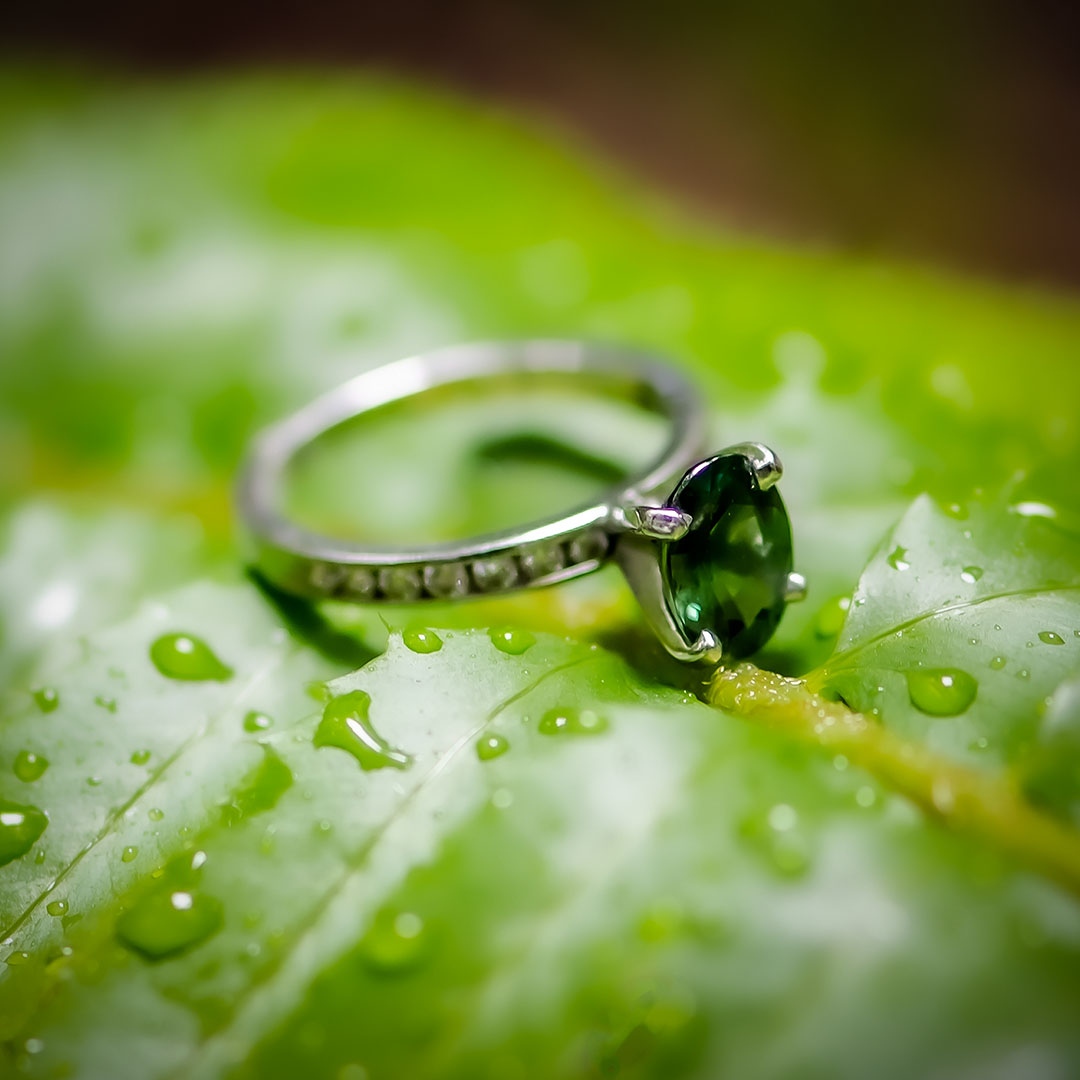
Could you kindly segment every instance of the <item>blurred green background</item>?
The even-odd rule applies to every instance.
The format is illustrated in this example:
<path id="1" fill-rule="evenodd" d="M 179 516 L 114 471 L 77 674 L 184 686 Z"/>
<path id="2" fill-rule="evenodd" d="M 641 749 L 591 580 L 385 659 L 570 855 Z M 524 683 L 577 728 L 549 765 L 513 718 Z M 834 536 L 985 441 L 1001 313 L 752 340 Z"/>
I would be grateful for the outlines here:
<path id="1" fill-rule="evenodd" d="M 47 828 L 0 869 L 0 1076 L 326 1076 L 339 1080 L 560 1077 L 1067 1078 L 1078 1070 L 1080 987 L 1080 694 L 1080 313 L 1074 14 L 1070 5 L 797 4 L 767 15 L 758 5 L 339 4 L 251 9 L 194 4 L 24 7 L 8 13 L 0 82 L 0 710 L 0 801 L 49 814 Z M 238 560 L 229 487 L 252 431 L 362 368 L 449 341 L 523 334 L 592 336 L 659 350 L 697 378 L 714 414 L 716 444 L 762 438 L 782 450 L 799 567 L 812 580 L 810 601 L 789 611 L 761 666 L 801 674 L 867 710 L 886 750 L 859 760 L 860 741 L 837 750 L 794 705 L 775 731 L 737 696 L 713 708 L 701 678 L 664 661 L 615 571 L 507 601 L 425 608 L 432 653 L 407 636 L 417 613 L 266 604 Z M 531 460 L 508 460 L 479 404 L 457 417 L 372 430 L 347 462 L 312 462 L 311 491 L 340 491 L 342 518 L 363 498 L 392 502 L 417 532 L 470 531 L 486 516 L 509 519 L 563 490 Z M 350 754 L 312 742 L 328 692 L 364 690 L 379 734 L 415 759 L 413 768 L 362 772 Z M 206 898 L 204 933 L 154 961 L 119 931 L 131 910 L 160 915 L 165 886 Z M 236 677 L 180 684 L 149 662 L 148 643 L 178 630 L 204 637 Z M 910 699 L 909 672 L 948 663 L 979 684 L 961 716 L 929 715 Z M 607 725 L 595 738 L 550 739 L 539 716 L 594 709 Z M 514 750 L 487 762 L 474 753 L 476 735 L 498 730 Z M 528 634 L 521 654 L 498 648 L 498 627 Z M 638 448 L 639 430 L 618 424 L 611 439 Z M 566 424 L 539 401 L 528 423 Z"/>

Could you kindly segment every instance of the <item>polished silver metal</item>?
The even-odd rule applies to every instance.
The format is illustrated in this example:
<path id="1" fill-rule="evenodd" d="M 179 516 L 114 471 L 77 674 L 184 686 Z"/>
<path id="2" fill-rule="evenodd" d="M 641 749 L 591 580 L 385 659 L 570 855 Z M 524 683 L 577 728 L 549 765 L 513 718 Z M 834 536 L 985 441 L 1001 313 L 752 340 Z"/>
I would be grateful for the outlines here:
<path id="1" fill-rule="evenodd" d="M 804 575 L 793 571 L 788 576 L 784 593 L 784 597 L 787 602 L 800 602 L 806 598 L 808 585 Z"/>
<path id="2" fill-rule="evenodd" d="M 684 640 L 668 606 L 660 566 L 659 545 L 681 538 L 693 522 L 687 513 L 664 504 L 674 485 L 703 456 L 707 426 L 703 400 L 694 386 L 669 364 L 625 349 L 573 341 L 541 340 L 456 346 L 401 360 L 360 375 L 257 435 L 236 487 L 239 510 L 253 542 L 257 567 L 269 581 L 289 592 L 306 597 L 392 603 L 461 598 L 550 585 L 594 571 L 612 558 L 620 567 L 663 645 L 679 659 L 719 661 L 722 648 L 708 631 L 695 641 Z M 358 416 L 445 386 L 473 384 L 528 390 L 555 385 L 626 399 L 667 419 L 670 434 L 659 456 L 640 474 L 559 517 L 452 543 L 410 548 L 393 548 L 346 542 L 313 532 L 289 520 L 281 511 L 285 476 L 291 461 L 317 438 Z M 760 444 L 748 443 L 731 449 L 747 456 L 762 489 L 774 484 L 782 471 L 775 453 Z M 789 598 L 796 599 L 798 575 L 791 575 Z"/>

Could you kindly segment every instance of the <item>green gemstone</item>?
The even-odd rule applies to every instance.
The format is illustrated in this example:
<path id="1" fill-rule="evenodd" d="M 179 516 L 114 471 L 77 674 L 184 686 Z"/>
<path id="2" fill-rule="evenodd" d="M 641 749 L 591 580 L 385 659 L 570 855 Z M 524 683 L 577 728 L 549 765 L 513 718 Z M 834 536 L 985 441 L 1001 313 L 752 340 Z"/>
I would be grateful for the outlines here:
<path id="1" fill-rule="evenodd" d="M 668 604 L 686 641 L 693 643 L 705 629 L 711 631 L 722 646 L 725 657 L 745 657 L 757 651 L 775 631 L 785 608 L 788 577 L 793 567 L 791 530 L 787 513 L 776 487 L 761 491 L 749 461 L 741 454 L 725 454 L 694 466 L 679 483 L 668 504 L 689 513 L 694 521 L 684 538 L 663 544 L 661 562 Z"/>

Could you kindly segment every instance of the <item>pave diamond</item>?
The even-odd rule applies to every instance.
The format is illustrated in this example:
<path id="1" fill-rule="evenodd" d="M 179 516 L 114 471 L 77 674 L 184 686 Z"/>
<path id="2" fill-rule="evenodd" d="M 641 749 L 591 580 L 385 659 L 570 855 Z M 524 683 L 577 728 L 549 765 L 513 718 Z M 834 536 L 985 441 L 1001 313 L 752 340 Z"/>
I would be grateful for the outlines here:
<path id="1" fill-rule="evenodd" d="M 608 537 L 601 529 L 592 529 L 575 537 L 569 542 L 568 549 L 569 561 L 571 565 L 600 560 L 606 556 L 608 548 Z"/>
<path id="2" fill-rule="evenodd" d="M 471 565 L 472 577 L 478 589 L 487 592 L 503 591 L 511 587 L 518 581 L 518 569 L 512 556 L 493 556 L 475 560 Z"/>
<path id="3" fill-rule="evenodd" d="M 331 563 L 317 562 L 311 566 L 309 574 L 310 585 L 319 592 L 328 596 L 334 594 L 344 581 L 346 572 L 344 567 Z"/>
<path id="4" fill-rule="evenodd" d="M 565 556 L 561 545 L 555 542 L 537 544 L 523 551 L 519 557 L 520 566 L 525 577 L 531 581 L 539 579 L 562 570 L 566 564 Z"/>
<path id="5" fill-rule="evenodd" d="M 379 589 L 388 601 L 409 601 L 417 599 L 421 593 L 421 579 L 419 569 L 407 566 L 384 569 L 379 571 L 378 579 Z"/>
<path id="6" fill-rule="evenodd" d="M 438 598 L 454 598 L 466 595 L 470 588 L 468 573 L 464 564 L 459 562 L 428 565 L 423 569 L 423 579 L 424 587 L 431 596 Z"/>

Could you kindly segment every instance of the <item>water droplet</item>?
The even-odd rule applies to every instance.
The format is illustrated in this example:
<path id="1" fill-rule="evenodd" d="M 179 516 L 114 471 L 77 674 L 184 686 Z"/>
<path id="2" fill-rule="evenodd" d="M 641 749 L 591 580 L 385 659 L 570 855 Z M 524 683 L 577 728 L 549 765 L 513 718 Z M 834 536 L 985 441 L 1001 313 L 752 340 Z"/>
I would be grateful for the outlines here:
<path id="1" fill-rule="evenodd" d="M 481 761 L 487 761 L 498 757 L 506 753 L 510 748 L 510 744 L 507 738 L 497 732 L 481 737 L 476 744 L 477 755 Z"/>
<path id="2" fill-rule="evenodd" d="M 32 1055 L 40 1053 L 44 1050 L 45 1044 L 43 1040 L 36 1038 L 30 1038 L 25 1041 L 24 1046 L 27 1053 Z"/>
<path id="3" fill-rule="evenodd" d="M 129 845 L 124 848 L 121 855 L 121 861 L 125 863 L 131 863 L 138 855 L 138 847 Z"/>
<path id="4" fill-rule="evenodd" d="M 1007 663 L 1006 657 L 999 655 L 995 655 L 991 660 L 989 664 L 990 668 L 994 670 L 1000 670 L 1004 669 Z"/>
<path id="5" fill-rule="evenodd" d="M 6 865 L 29 851 L 48 825 L 48 819 L 45 813 L 36 807 L 12 802 L 0 798 L 0 866 Z"/>
<path id="6" fill-rule="evenodd" d="M 163 820 L 165 815 L 163 810 L 159 808 L 152 808 L 148 810 L 148 817 L 150 820 L 155 822 Z"/>
<path id="7" fill-rule="evenodd" d="M 428 943 L 425 924 L 421 917 L 411 912 L 397 912 L 385 910 L 378 913 L 361 943 L 361 952 L 366 966 L 374 972 L 383 975 L 399 975 L 415 969 L 423 960 L 427 952 Z"/>
<path id="8" fill-rule="evenodd" d="M 944 506 L 943 509 L 948 516 L 958 520 L 966 519 L 968 515 L 967 509 L 963 505 L 954 502 Z"/>
<path id="9" fill-rule="evenodd" d="M 564 709 L 556 708 L 547 711 L 539 721 L 538 730 L 543 735 L 585 735 L 598 734 L 607 730 L 609 724 L 605 718 L 590 710 Z"/>
<path id="10" fill-rule="evenodd" d="M 989 739 L 984 736 L 980 736 L 972 741 L 969 745 L 969 749 L 973 751 L 984 751 L 988 749 L 990 745 Z"/>
<path id="11" fill-rule="evenodd" d="M 222 809 L 222 823 L 229 826 L 237 824 L 245 819 L 272 809 L 294 782 L 293 773 L 277 753 L 269 746 L 263 745 L 263 758 L 259 765 L 243 779 L 239 787 Z"/>
<path id="12" fill-rule="evenodd" d="M 910 563 L 907 559 L 908 554 L 908 550 L 898 544 L 888 556 L 887 560 L 890 566 L 899 571 L 905 571 L 910 567 Z"/>
<path id="13" fill-rule="evenodd" d="M 963 713 L 975 700 L 978 682 L 968 673 L 955 669 L 928 669 L 908 672 L 906 676 L 911 703 L 919 710 L 932 716 L 954 716 Z"/>
<path id="14" fill-rule="evenodd" d="M 494 628 L 489 631 L 489 637 L 496 649 L 510 655 L 521 655 L 534 645 L 536 640 L 534 635 L 529 630 L 508 628 Z"/>
<path id="15" fill-rule="evenodd" d="M 873 808 L 877 801 L 877 794 L 875 790 L 867 784 L 857 789 L 855 793 L 855 801 L 857 805 L 865 809 Z"/>
<path id="16" fill-rule="evenodd" d="M 851 605 L 851 599 L 847 596 L 839 596 L 825 603 L 817 614 L 814 625 L 814 631 L 817 637 L 824 639 L 831 639 L 839 635 Z"/>
<path id="17" fill-rule="evenodd" d="M 133 752 L 130 758 L 130 762 L 135 765 L 139 766 L 147 764 L 151 757 L 151 751 L 147 749 L 141 749 Z"/>
<path id="18" fill-rule="evenodd" d="M 1039 640 L 1048 645 L 1065 645 L 1064 639 L 1060 635 L 1053 631 L 1045 630 L 1038 633 Z"/>
<path id="19" fill-rule="evenodd" d="M 87 778 L 87 782 L 88 786 L 95 787 L 100 786 L 103 782 L 100 776 L 95 775 Z"/>
<path id="20" fill-rule="evenodd" d="M 44 774 L 49 764 L 48 760 L 43 756 L 27 750 L 22 750 L 16 755 L 13 766 L 13 772 L 18 779 L 27 783 L 37 780 Z"/>
<path id="21" fill-rule="evenodd" d="M 67 914 L 69 906 L 67 901 L 62 899 L 49 902 L 46 906 L 46 910 L 49 915 L 55 917 L 60 917 Z"/>
<path id="22" fill-rule="evenodd" d="M 1027 680 L 1030 679 L 1030 671 L 1027 669 L 1022 669 L 1017 672 L 1016 677 L 1023 680 Z"/>
<path id="23" fill-rule="evenodd" d="M 17 951 L 9 954 L 5 959 L 5 963 L 10 966 L 21 966 L 29 963 L 30 959 L 29 953 L 24 951 Z"/>
<path id="24" fill-rule="evenodd" d="M 984 572 L 982 568 L 977 566 L 968 566 L 963 568 L 961 575 L 962 580 L 966 583 L 973 584 L 982 578 Z"/>
<path id="25" fill-rule="evenodd" d="M 232 677 L 234 671 L 221 661 L 204 641 L 187 633 L 170 633 L 157 638 L 150 647 L 150 657 L 154 665 L 161 674 L 172 679 L 191 681 L 226 681 Z"/>
<path id="26" fill-rule="evenodd" d="M 272 726 L 273 722 L 271 717 L 263 713 L 256 710 L 251 710 L 245 716 L 242 723 L 243 729 L 250 733 L 254 733 L 267 730 Z"/>
<path id="27" fill-rule="evenodd" d="M 40 848 L 35 852 L 34 861 L 35 865 L 43 865 L 45 861 L 46 855 L 45 850 Z"/>
<path id="28" fill-rule="evenodd" d="M 47 687 L 43 687 L 34 690 L 32 696 L 40 711 L 44 713 L 50 713 L 57 709 L 60 703 L 60 698 L 58 693 L 55 689 Z"/>
<path id="29" fill-rule="evenodd" d="M 1010 511 L 1024 517 L 1038 517 L 1050 519 L 1056 518 L 1057 514 L 1054 508 L 1044 503 L 1033 501 L 1025 501 L 1010 507 Z"/>
<path id="30" fill-rule="evenodd" d="M 503 787 L 499 787 L 492 793 L 491 802 L 496 809 L 503 810 L 507 809 L 513 805 L 514 799 L 513 793 L 510 789 Z"/>
<path id="31" fill-rule="evenodd" d="M 798 813 L 788 804 L 777 804 L 770 809 L 767 818 L 770 828 L 778 832 L 785 832 L 794 828 L 798 821 Z"/>
<path id="32" fill-rule="evenodd" d="M 801 877 L 810 867 L 810 854 L 804 838 L 797 832 L 790 831 L 776 834 L 770 853 L 773 866 L 781 874 L 786 877 Z"/>
<path id="33" fill-rule="evenodd" d="M 408 649 L 419 654 L 429 654 L 439 651 L 443 645 L 442 639 L 432 630 L 424 628 L 408 629 L 402 635 L 403 642 Z"/>
<path id="34" fill-rule="evenodd" d="M 376 732 L 369 719 L 370 697 L 365 691 L 357 690 L 336 697 L 327 703 L 313 740 L 316 747 L 336 747 L 352 755 L 365 771 L 390 767 L 403 770 L 409 768 L 413 760 L 410 755 L 393 747 Z"/>
<path id="35" fill-rule="evenodd" d="M 117 937 L 124 946 L 152 961 L 158 961 L 191 949 L 219 930 L 223 922 L 223 910 L 220 901 L 195 890 L 164 888 L 146 894 L 119 917 L 116 927 Z"/>
<path id="36" fill-rule="evenodd" d="M 117 703 L 116 699 L 101 695 L 96 695 L 93 702 L 100 707 L 105 709 L 111 713 L 117 712 Z"/>

